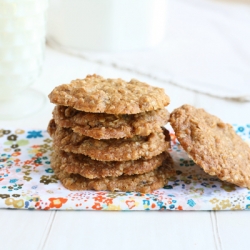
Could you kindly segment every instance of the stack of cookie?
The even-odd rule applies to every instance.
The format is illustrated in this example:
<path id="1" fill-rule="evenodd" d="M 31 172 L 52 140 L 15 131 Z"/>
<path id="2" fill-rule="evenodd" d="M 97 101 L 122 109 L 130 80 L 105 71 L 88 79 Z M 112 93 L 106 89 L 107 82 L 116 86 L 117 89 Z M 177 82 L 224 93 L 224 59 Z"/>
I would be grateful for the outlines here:
<path id="1" fill-rule="evenodd" d="M 168 152 L 170 145 L 170 138 L 167 130 L 162 127 L 169 121 L 169 113 L 165 108 L 169 103 L 169 98 L 163 90 L 135 80 L 128 82 L 118 79 L 105 79 L 96 75 L 91 75 L 81 80 L 75 80 L 70 83 L 58 86 L 49 95 L 50 101 L 56 105 L 53 112 L 53 118 L 48 125 L 48 131 L 53 139 L 54 150 L 51 160 L 51 165 L 59 179 L 65 187 L 71 190 L 92 190 L 130 191 L 147 192 L 163 187 L 174 173 L 172 159 Z"/>

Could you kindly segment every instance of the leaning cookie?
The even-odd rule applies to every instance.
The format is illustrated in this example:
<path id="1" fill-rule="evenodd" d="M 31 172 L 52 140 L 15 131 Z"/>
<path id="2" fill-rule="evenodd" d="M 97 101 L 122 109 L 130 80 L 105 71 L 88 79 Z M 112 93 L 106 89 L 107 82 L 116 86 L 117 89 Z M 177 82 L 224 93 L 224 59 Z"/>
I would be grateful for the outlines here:
<path id="1" fill-rule="evenodd" d="M 235 184 L 241 187 L 246 187 L 250 188 L 250 147 L 236 134 L 231 125 L 224 123 L 218 118 L 208 113 L 202 109 L 198 109 L 189 105 L 185 105 L 175 110 L 170 117 L 170 122 L 182 147 L 194 161 L 204 169 L 204 171 L 211 175 L 215 175 L 222 180 Z"/>
<path id="2" fill-rule="evenodd" d="M 169 136 L 168 132 L 164 129 L 161 133 L 152 133 L 148 136 L 144 137 L 140 136 L 136 136 L 132 138 L 123 139 L 98 140 L 88 137 L 79 135 L 68 128 L 62 128 L 56 125 L 55 120 L 51 120 L 48 126 L 48 131 L 53 139 L 54 148 L 62 150 L 68 152 L 79 154 L 83 154 L 88 156 L 92 159 L 102 161 L 121 161 L 136 160 L 140 158 L 149 159 L 165 151 L 170 147 Z"/>
<path id="3" fill-rule="evenodd" d="M 166 109 L 162 109 L 154 111 L 150 111 L 137 114 L 127 115 L 118 115 L 99 113 L 91 113 L 87 112 L 79 111 L 70 107 L 60 105 L 55 107 L 53 113 L 53 117 L 55 121 L 59 126 L 67 128 L 71 128 L 75 132 L 96 139 L 126 138 L 130 138 L 136 135 L 146 136 L 153 132 L 162 132 L 161 127 L 167 123 L 169 119 L 169 113 Z"/>
<path id="4" fill-rule="evenodd" d="M 110 177 L 99 179 L 89 179 L 85 178 L 78 174 L 70 174 L 62 171 L 55 166 L 53 168 L 58 178 L 61 182 L 64 187 L 70 190 L 94 190 L 101 191 L 99 190 L 116 191 L 125 191 L 123 192 L 133 191 L 145 193 L 149 193 L 157 189 L 161 188 L 168 183 L 168 179 L 175 175 L 176 172 L 173 168 L 173 161 L 165 161 L 163 166 L 158 168 L 153 171 L 143 174 L 139 175 L 135 175 L 127 176 L 123 175 L 118 177 Z"/>
<path id="5" fill-rule="evenodd" d="M 52 103 L 65 106 L 69 106 L 81 111 L 98 113 L 121 114 L 134 114 L 153 110 L 162 109 L 169 104 L 170 100 L 168 96 L 165 94 L 164 89 L 151 86 L 134 79 L 128 82 L 121 79 L 106 79 L 96 75 L 89 75 L 84 79 L 78 79 L 73 81 L 69 84 L 64 84 L 57 87 L 49 94 L 49 98 Z"/>
<path id="6" fill-rule="evenodd" d="M 143 174 L 152 171 L 158 167 L 164 164 L 165 161 L 169 163 L 173 160 L 168 152 L 163 152 L 162 154 L 155 156 L 148 160 L 141 159 L 134 161 L 127 161 L 123 162 L 111 161 L 106 162 L 104 161 L 97 161 L 90 158 L 81 154 L 77 154 L 69 153 L 62 151 L 57 151 L 55 150 L 52 155 L 51 160 L 51 166 L 60 170 L 67 173 L 79 174 L 84 177 L 91 179 L 98 178 L 113 177 L 117 177 L 122 175 L 126 175 Z"/>

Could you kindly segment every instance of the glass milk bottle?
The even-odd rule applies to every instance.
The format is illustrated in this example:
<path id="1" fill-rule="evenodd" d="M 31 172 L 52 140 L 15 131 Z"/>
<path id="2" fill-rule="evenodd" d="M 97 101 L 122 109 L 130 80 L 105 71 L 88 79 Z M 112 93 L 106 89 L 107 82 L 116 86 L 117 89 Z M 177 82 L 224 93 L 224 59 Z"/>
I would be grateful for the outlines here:
<path id="1" fill-rule="evenodd" d="M 48 0 L 0 0 L 0 119 L 11 119 L 25 116 L 33 113 L 41 107 L 44 101 L 43 95 L 36 91 L 28 88 L 31 84 L 35 82 L 41 71 L 43 62 L 45 42 L 46 11 L 48 4 Z"/>
<path id="2" fill-rule="evenodd" d="M 126 51 L 146 49 L 155 46 L 161 42 L 165 36 L 166 22 L 167 0 L 50 0 L 50 6 L 48 16 L 48 29 L 47 38 L 50 45 L 67 49 L 101 51 Z"/>

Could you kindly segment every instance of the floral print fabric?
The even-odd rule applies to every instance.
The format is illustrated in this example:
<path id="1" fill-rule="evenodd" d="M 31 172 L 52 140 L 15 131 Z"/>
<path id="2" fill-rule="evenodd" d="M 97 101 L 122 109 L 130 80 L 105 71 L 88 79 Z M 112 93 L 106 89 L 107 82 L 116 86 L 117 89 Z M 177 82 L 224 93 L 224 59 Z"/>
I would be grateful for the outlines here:
<path id="1" fill-rule="evenodd" d="M 207 175 L 203 170 L 192 161 L 182 149 L 177 141 L 173 132 L 171 132 L 172 144 L 172 148 L 170 152 L 175 162 L 176 170 L 176 176 L 171 179 L 165 187 L 148 194 L 133 192 L 81 191 L 71 191 L 64 188 L 54 174 L 50 166 L 50 156 L 52 148 L 52 141 L 48 134 L 45 130 L 15 129 L 0 129 L 0 208 L 6 208 L 48 210 L 54 209 L 69 210 L 250 210 L 250 190 L 243 188 L 221 181 L 215 177 Z M 250 144 L 250 125 L 241 126 L 234 125 L 235 130 L 246 142 Z"/>

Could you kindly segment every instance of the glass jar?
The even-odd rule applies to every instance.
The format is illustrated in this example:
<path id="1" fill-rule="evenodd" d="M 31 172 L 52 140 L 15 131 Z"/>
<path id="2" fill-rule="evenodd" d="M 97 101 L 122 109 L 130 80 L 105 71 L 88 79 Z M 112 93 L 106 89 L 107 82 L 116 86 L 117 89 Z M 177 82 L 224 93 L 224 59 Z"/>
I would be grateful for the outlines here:
<path id="1" fill-rule="evenodd" d="M 33 90 L 27 97 L 28 92 L 27 88 L 33 83 L 35 82 L 41 71 L 43 62 L 44 55 L 46 26 L 46 10 L 48 6 L 48 0 L 0 0 L 0 118 L 9 117 L 11 111 L 6 111 L 6 108 L 13 106 L 15 101 L 22 96 L 26 98 L 38 98 Z M 25 100 L 23 100 L 20 104 L 24 105 Z M 31 102 L 31 99 L 25 101 Z"/>

